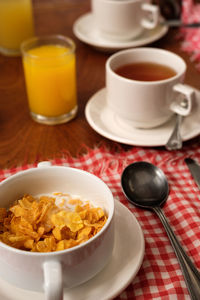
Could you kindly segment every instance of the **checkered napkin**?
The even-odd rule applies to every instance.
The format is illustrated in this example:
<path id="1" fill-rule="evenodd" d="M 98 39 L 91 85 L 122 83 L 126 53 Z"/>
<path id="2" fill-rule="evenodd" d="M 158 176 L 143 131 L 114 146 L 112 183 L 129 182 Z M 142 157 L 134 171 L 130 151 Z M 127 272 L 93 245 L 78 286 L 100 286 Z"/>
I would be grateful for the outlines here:
<path id="1" fill-rule="evenodd" d="M 128 202 L 122 192 L 120 181 L 122 171 L 130 163 L 138 161 L 145 161 L 153 163 L 162 169 L 168 178 L 170 189 L 170 195 L 163 209 L 173 229 L 184 248 L 199 269 L 200 267 L 200 192 L 194 182 L 184 161 L 184 157 L 194 157 L 200 164 L 200 150 L 197 145 L 188 146 L 181 151 L 169 152 L 164 150 L 135 147 L 128 151 L 124 151 L 118 148 L 113 150 L 108 150 L 104 145 L 93 150 L 88 150 L 88 153 L 78 158 L 73 158 L 68 155 L 65 158 L 53 160 L 51 164 L 67 166 L 83 169 L 94 174 L 102 179 L 110 188 L 116 200 L 122 203 L 135 215 L 141 226 L 144 234 L 145 242 L 145 254 L 143 263 L 137 275 L 132 282 L 115 300 L 120 300 L 165 299 L 190 299 L 181 270 L 171 245 L 163 227 L 159 219 L 153 212 L 140 209 L 135 207 Z M 1 180 L 19 171 L 37 166 L 33 164 L 7 170 L 1 170 L 0 175 Z"/>
<path id="2" fill-rule="evenodd" d="M 196 62 L 197 69 L 200 71 L 200 27 L 198 28 L 182 28 L 180 31 L 182 42 L 181 46 L 183 51 L 184 51 L 191 55 L 191 60 Z M 183 23 L 196 23 L 194 22 L 200 23 L 200 3 L 196 3 L 192 0 L 182 0 L 182 16 L 181 16 Z"/>

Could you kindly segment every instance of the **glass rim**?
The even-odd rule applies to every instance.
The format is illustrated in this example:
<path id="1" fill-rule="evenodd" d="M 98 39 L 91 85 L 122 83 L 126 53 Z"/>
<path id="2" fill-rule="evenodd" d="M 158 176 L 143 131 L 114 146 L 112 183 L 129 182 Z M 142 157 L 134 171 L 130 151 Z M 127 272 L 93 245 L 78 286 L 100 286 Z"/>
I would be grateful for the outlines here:
<path id="1" fill-rule="evenodd" d="M 76 46 L 74 41 L 70 38 L 63 35 L 57 34 L 53 35 L 50 35 L 36 36 L 28 39 L 22 42 L 20 48 L 22 55 L 30 57 L 34 59 L 38 59 L 39 56 L 37 55 L 32 54 L 28 53 L 28 50 L 45 45 L 49 45 L 54 44 L 56 45 L 56 43 L 52 41 L 53 42 L 50 42 L 51 38 L 53 41 L 53 39 L 58 41 L 57 45 L 62 45 L 59 41 L 67 42 L 69 45 L 69 49 L 68 49 L 63 53 L 58 55 L 58 57 L 63 57 L 63 56 L 71 54 L 75 52 Z M 31 47 L 26 49 L 30 44 L 34 45 Z M 48 41 L 49 39 L 49 43 L 43 43 Z M 40 43 L 42 44 L 38 43 L 38 45 L 37 46 L 37 42 L 42 42 Z M 46 59 L 46 57 L 43 57 L 43 59 Z"/>

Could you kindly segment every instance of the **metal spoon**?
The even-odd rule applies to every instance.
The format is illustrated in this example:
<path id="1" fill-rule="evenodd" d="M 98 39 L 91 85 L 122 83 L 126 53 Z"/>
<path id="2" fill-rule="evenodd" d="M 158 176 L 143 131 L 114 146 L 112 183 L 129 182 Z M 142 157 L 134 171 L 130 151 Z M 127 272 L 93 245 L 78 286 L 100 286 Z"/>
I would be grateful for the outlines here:
<path id="1" fill-rule="evenodd" d="M 178 27 L 193 28 L 198 28 L 200 27 L 200 23 L 199 22 L 191 23 L 183 23 L 182 20 L 178 19 L 171 19 L 167 20 L 164 20 L 159 23 L 162 25 L 163 25 L 171 27 Z"/>
<path id="2" fill-rule="evenodd" d="M 165 146 L 166 149 L 170 151 L 173 150 L 177 150 L 182 148 L 182 140 L 180 132 L 180 127 L 182 122 L 183 116 L 178 114 L 176 114 L 176 117 L 175 126 L 170 137 Z"/>
<path id="3" fill-rule="evenodd" d="M 130 202 L 135 205 L 140 207 L 152 210 L 156 213 L 163 225 L 174 249 L 176 255 L 182 270 L 185 280 L 188 289 L 192 300 L 200 300 L 200 273 L 194 265 L 182 247 L 169 224 L 161 207 L 164 204 L 168 197 L 169 192 L 169 188 L 167 180 L 165 175 L 162 170 L 152 164 L 145 162 L 137 162 L 132 164 L 125 168 L 122 174 L 121 181 L 122 188 L 125 195 Z"/>
<path id="4" fill-rule="evenodd" d="M 182 148 L 182 139 L 180 131 L 182 121 L 183 117 L 182 115 L 178 114 L 176 114 L 176 117 L 175 126 L 170 137 L 169 138 L 165 146 L 166 149 L 170 151 L 173 150 L 177 150 Z M 185 109 L 187 109 L 188 105 L 188 101 L 185 99 L 183 99 L 180 104 L 181 107 Z"/>

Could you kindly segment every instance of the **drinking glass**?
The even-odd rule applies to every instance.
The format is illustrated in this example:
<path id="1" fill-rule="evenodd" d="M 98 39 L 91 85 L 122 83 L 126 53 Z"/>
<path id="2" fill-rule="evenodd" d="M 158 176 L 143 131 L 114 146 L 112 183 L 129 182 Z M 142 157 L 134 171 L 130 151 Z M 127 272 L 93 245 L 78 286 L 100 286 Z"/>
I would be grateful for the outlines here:
<path id="1" fill-rule="evenodd" d="M 31 0 L 1 0 L 0 3 L 0 53 L 10 56 L 15 56 L 20 55 L 20 45 L 24 40 L 34 36 L 34 29 L 32 8 L 32 4 Z"/>
<path id="2" fill-rule="evenodd" d="M 21 47 L 23 59 L 23 63 L 30 114 L 34 120 L 40 123 L 52 125 L 57 124 L 64 123 L 74 118 L 77 112 L 76 78 L 75 46 L 74 42 L 70 38 L 59 35 L 53 35 L 51 36 L 36 37 L 23 42 Z"/>

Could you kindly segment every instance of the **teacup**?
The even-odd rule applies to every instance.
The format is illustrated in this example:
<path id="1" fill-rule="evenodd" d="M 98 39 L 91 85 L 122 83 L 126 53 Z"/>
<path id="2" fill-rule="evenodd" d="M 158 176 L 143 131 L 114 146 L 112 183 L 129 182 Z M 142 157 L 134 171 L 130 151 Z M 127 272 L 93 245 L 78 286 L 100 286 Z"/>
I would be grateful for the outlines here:
<path id="1" fill-rule="evenodd" d="M 103 227 L 96 235 L 85 242 L 79 245 L 69 249 L 61 251 L 44 253 L 32 252 L 16 249 L 0 242 L 0 276 L 5 280 L 18 287 L 35 291 L 45 291 L 45 300 L 63 299 L 63 287 L 70 288 L 78 285 L 90 279 L 103 269 L 110 259 L 112 254 L 114 239 L 114 200 L 111 191 L 104 182 L 92 174 L 85 171 L 73 168 L 58 166 L 50 166 L 48 162 L 42 162 L 35 168 L 20 172 L 12 176 L 0 183 L 0 187 L 1 207 L 7 207 L 25 193 L 33 195 L 44 194 L 48 194 L 56 191 L 63 192 L 67 192 L 71 194 L 80 195 L 89 200 L 93 205 L 103 208 L 108 216 L 108 219 Z"/>
<path id="2" fill-rule="evenodd" d="M 107 93 L 106 97 L 108 107 L 115 112 L 117 120 L 122 124 L 126 124 L 140 128 L 152 128 L 161 125 L 171 118 L 174 113 L 186 116 L 191 113 L 195 95 L 193 87 L 183 84 L 186 69 L 186 65 L 183 59 L 179 56 L 169 51 L 155 48 L 145 47 L 147 48 L 139 48 L 120 51 L 110 56 L 106 63 L 106 89 Z M 172 74 L 167 77 L 154 79 L 147 81 L 144 79 L 131 79 L 118 74 L 118 69 L 126 67 L 130 67 L 141 63 L 140 72 L 144 65 L 150 63 L 154 67 L 152 74 L 156 73 L 157 66 L 170 69 Z"/>
<path id="3" fill-rule="evenodd" d="M 134 38 L 140 34 L 144 28 L 149 29 L 153 29 L 158 25 L 159 17 L 159 10 L 158 6 L 146 3 L 146 0 L 91 0 L 92 8 L 92 12 L 94 20 L 95 25 L 101 35 L 105 38 L 116 40 L 128 40 Z M 150 13 L 150 17 L 145 17 Z"/>

